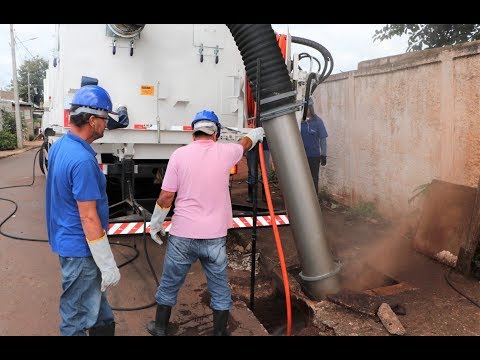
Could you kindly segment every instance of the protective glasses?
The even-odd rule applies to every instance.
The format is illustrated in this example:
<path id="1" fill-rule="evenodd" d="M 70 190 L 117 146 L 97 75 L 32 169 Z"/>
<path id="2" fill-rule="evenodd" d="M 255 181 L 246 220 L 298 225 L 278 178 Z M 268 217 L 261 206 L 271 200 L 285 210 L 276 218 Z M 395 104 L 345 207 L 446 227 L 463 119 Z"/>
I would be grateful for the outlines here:
<path id="1" fill-rule="evenodd" d="M 96 115 L 93 115 L 97 118 L 99 118 L 105 121 L 106 122 L 108 122 L 108 117 L 104 117 Z"/>

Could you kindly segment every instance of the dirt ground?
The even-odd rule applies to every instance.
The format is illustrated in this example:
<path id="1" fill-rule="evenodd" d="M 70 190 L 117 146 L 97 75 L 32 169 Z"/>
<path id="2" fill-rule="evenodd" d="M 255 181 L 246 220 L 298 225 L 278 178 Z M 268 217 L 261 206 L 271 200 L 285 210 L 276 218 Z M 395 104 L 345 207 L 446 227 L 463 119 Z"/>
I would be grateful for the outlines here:
<path id="1" fill-rule="evenodd" d="M 416 213 L 394 222 L 387 221 L 378 216 L 368 217 L 332 201 L 327 193 L 320 200 L 327 239 L 332 250 L 332 257 L 343 265 L 339 275 L 342 290 L 320 301 L 309 298 L 297 273 L 302 269 L 297 254 L 295 240 L 288 226 L 280 227 L 283 248 L 289 273 L 293 310 L 292 334 L 300 336 L 317 335 L 390 335 L 376 313 L 379 307 L 384 301 L 394 310 L 407 335 L 480 335 L 480 286 L 478 280 L 461 275 L 448 266 L 418 252 L 414 249 L 413 240 L 419 224 L 420 214 Z M 285 334 L 285 304 L 283 292 L 277 290 L 272 303 L 272 297 L 265 300 L 269 305 L 261 307 L 262 303 L 253 311 L 271 334 Z M 267 272 L 275 274 L 276 289 L 282 289 L 278 257 L 270 228 L 261 228 L 258 235 L 258 250 L 260 254 L 260 264 L 267 268 Z M 239 166 L 239 180 L 232 185 L 232 202 L 240 201 L 245 196 L 242 190 L 245 166 Z M 277 183 L 271 184 L 277 209 L 282 208 L 281 192 Z M 248 239 L 251 233 L 245 233 L 243 237 Z M 267 206 L 261 200 L 259 206 Z"/>
<path id="2" fill-rule="evenodd" d="M 312 299 L 306 295 L 298 274 L 301 269 L 297 254 L 296 244 L 289 226 L 279 226 L 281 241 L 289 276 L 292 305 L 292 336 L 334 336 L 351 335 L 384 336 L 390 335 L 375 312 L 383 301 L 394 309 L 407 335 L 480 335 L 480 288 L 478 280 L 451 273 L 449 267 L 415 251 L 412 246 L 412 237 L 415 231 L 416 219 L 404 219 L 392 224 L 377 218 L 354 217 L 349 209 L 325 199 L 320 199 L 326 236 L 332 249 L 332 256 L 343 265 L 339 276 L 342 286 L 342 291 L 322 299 Z M 0 237 L 0 335 L 58 335 L 58 299 L 60 292 L 60 276 L 58 260 L 46 243 L 16 240 L 8 236 L 46 239 L 44 220 L 44 178 L 36 164 L 36 182 L 30 187 L 0 189 L 0 198 L 14 200 L 19 207 L 13 217 L 2 226 Z M 228 236 L 229 273 L 232 292 L 236 304 L 229 323 L 229 331 L 236 336 L 261 335 L 286 335 L 286 309 L 277 250 L 270 227 L 257 228 L 256 240 L 257 260 L 253 297 L 251 290 L 251 229 L 231 230 Z M 157 246 L 148 237 L 136 236 L 110 237 L 115 256 L 120 266 L 123 281 L 109 292 L 109 300 L 115 311 L 118 335 L 148 336 L 145 327 L 146 322 L 154 318 L 153 297 L 160 274 L 165 246 Z M 172 314 L 172 335 L 210 335 L 212 320 L 206 281 L 198 262 L 191 269 Z M 35 150 L 0 159 L 0 187 L 30 183 Z M 242 159 L 238 174 L 232 177 L 231 187 L 232 203 L 246 206 L 246 163 Z M 0 223 L 15 210 L 15 204 L 0 199 Z M 278 185 L 274 181 L 271 185 L 276 210 L 285 208 Z M 259 189 L 259 208 L 266 208 Z"/>

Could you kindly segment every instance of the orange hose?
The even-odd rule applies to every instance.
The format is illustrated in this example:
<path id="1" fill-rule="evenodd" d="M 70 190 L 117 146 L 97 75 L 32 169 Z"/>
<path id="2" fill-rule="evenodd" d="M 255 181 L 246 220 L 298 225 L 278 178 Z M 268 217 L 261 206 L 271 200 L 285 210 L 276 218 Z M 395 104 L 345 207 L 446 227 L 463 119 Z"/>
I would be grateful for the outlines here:
<path id="1" fill-rule="evenodd" d="M 282 280 L 283 280 L 286 304 L 287 322 L 286 335 L 289 336 L 291 335 L 291 326 L 292 322 L 291 305 L 291 301 L 288 277 L 282 245 L 280 240 L 280 236 L 276 222 L 271 196 L 270 189 L 268 181 L 268 177 L 266 173 L 265 161 L 264 156 L 263 144 L 259 142 L 259 152 L 260 164 L 265 193 L 269 211 L 270 215 L 270 220 L 271 222 L 277 248 L 282 275 Z"/>
<path id="2" fill-rule="evenodd" d="M 275 240 L 282 274 L 286 303 L 287 320 L 286 335 L 291 336 L 291 325 L 292 321 L 291 306 L 291 301 L 288 277 L 283 250 L 277 225 L 276 224 L 275 215 L 273 207 L 266 169 L 264 157 L 263 144 L 259 142 L 259 151 L 260 165 L 267 203 L 270 215 L 270 219 Z M 256 116 L 256 103 L 254 100 L 247 76 L 245 73 L 246 96 L 247 110 L 248 117 L 252 116 Z M 277 34 L 276 38 L 284 59 L 286 55 L 287 35 Z M 255 120 L 251 120 L 247 125 L 247 127 L 256 127 Z"/>

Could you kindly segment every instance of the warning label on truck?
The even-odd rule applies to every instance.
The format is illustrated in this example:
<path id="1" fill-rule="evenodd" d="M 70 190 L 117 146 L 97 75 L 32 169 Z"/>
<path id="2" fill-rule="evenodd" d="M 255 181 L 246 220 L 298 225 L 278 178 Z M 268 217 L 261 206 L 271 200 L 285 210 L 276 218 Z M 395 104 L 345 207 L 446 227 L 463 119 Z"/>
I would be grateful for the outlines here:
<path id="1" fill-rule="evenodd" d="M 146 95 L 153 96 L 154 94 L 154 86 L 144 85 L 142 85 L 140 91 L 140 95 Z"/>

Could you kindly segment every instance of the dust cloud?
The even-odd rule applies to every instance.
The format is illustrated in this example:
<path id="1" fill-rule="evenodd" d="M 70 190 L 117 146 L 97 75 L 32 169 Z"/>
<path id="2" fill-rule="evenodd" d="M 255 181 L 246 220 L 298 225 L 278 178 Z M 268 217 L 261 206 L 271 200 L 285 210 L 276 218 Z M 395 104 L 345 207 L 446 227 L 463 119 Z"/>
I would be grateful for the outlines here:
<path id="1" fill-rule="evenodd" d="M 381 237 L 369 239 L 369 243 L 365 243 L 355 256 L 346 263 L 342 272 L 342 287 L 349 290 L 360 291 L 395 284 L 394 277 L 398 270 L 408 267 L 412 250 L 412 231 L 415 220 L 402 220 L 399 224 L 393 225 Z"/>

